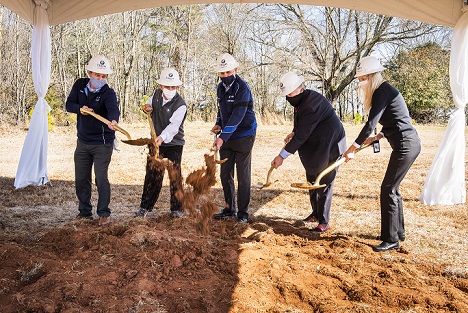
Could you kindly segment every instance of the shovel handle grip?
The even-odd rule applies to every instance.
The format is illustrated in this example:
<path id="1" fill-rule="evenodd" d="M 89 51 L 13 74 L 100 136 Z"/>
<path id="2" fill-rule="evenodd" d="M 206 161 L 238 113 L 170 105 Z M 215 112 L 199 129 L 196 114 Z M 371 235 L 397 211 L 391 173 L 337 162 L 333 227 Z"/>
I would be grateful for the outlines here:
<path id="1" fill-rule="evenodd" d="M 80 112 L 88 114 L 94 117 L 100 121 L 107 125 L 111 122 L 105 118 L 100 115 L 95 113 L 95 112 L 81 108 L 80 107 Z M 129 133 L 126 131 L 121 127 L 117 125 L 113 125 L 113 128 L 118 131 L 126 135 L 127 139 L 130 140 L 132 139 Z"/>

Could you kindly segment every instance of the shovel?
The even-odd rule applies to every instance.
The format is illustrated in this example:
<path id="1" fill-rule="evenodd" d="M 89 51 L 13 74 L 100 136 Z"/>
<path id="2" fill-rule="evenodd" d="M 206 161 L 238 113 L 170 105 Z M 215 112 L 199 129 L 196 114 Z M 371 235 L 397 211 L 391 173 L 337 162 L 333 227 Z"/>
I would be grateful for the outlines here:
<path id="1" fill-rule="evenodd" d="M 259 182 L 259 183 L 251 185 L 255 188 L 260 189 L 267 187 L 269 187 L 271 185 L 270 178 L 272 172 L 275 167 L 272 165 L 269 170 L 267 176 L 266 182 L 263 184 Z"/>
<path id="2" fill-rule="evenodd" d="M 82 113 L 86 113 L 94 117 L 102 122 L 107 125 L 111 122 L 98 114 L 94 113 L 93 111 L 87 110 L 83 108 L 80 108 L 80 112 Z M 113 125 L 113 128 L 118 131 L 124 134 L 128 139 L 129 140 L 131 140 L 131 138 L 130 134 L 121 127 L 117 125 Z"/>
<path id="3" fill-rule="evenodd" d="M 326 175 L 345 162 L 346 159 L 341 156 L 340 157 L 336 162 L 335 162 L 322 171 L 317 177 L 313 185 L 309 182 L 301 183 L 293 183 L 292 182 L 291 187 L 309 190 L 313 190 L 326 187 L 326 184 L 320 184 L 320 180 Z M 373 142 L 367 145 L 363 146 L 362 146 L 356 149 L 355 152 L 356 153 L 368 147 L 373 145 Z"/>
<path id="4" fill-rule="evenodd" d="M 142 146 L 150 144 L 154 144 L 155 148 L 155 158 L 158 159 L 159 157 L 159 146 L 158 146 L 156 138 L 157 138 L 153 122 L 151 116 L 151 114 L 147 112 L 146 111 L 142 105 L 141 109 L 146 113 L 149 125 L 150 125 L 150 129 L 151 139 L 147 138 L 142 138 L 131 140 L 123 140 L 124 143 L 132 145 Z"/>
<path id="5" fill-rule="evenodd" d="M 216 164 L 221 164 L 226 162 L 227 160 L 227 158 L 220 160 L 219 151 L 215 145 L 213 145 L 210 150 L 210 151 L 214 152 L 214 159 Z M 215 133 L 214 133 L 214 140 L 215 142 L 217 138 L 217 134 Z"/>

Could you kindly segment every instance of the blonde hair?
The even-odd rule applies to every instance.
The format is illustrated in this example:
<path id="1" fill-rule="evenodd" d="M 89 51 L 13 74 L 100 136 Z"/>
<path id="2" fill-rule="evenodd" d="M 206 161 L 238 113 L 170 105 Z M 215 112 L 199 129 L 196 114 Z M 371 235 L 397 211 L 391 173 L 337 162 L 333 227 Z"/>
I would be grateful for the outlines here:
<path id="1" fill-rule="evenodd" d="M 358 94 L 360 99 L 363 103 L 363 109 L 364 113 L 368 113 L 370 110 L 372 106 L 372 97 L 375 90 L 385 81 L 382 76 L 380 71 L 375 73 L 367 74 L 368 78 L 368 82 L 365 86 L 361 87 L 358 88 Z"/>

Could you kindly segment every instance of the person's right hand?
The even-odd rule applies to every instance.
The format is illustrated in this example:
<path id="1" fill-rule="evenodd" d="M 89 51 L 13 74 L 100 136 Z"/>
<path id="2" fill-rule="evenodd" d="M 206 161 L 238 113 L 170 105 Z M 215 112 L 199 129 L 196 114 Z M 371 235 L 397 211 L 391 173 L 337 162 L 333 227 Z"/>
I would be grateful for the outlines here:
<path id="1" fill-rule="evenodd" d="M 348 149 L 343 155 L 344 158 L 345 156 L 345 162 L 347 162 L 352 159 L 354 159 L 355 155 L 354 153 L 356 149 L 357 148 L 353 145 L 351 145 Z"/>
<path id="2" fill-rule="evenodd" d="M 152 105 L 147 103 L 148 104 L 146 104 L 143 106 L 143 110 L 148 113 L 150 113 L 154 110 L 153 109 Z"/>
<path id="3" fill-rule="evenodd" d="M 273 165 L 275 169 L 276 169 L 283 164 L 283 160 L 285 160 L 279 155 L 275 157 L 271 163 L 272 167 Z"/>
<path id="4" fill-rule="evenodd" d="M 89 106 L 84 105 L 81 109 L 85 110 L 84 111 L 81 111 L 80 109 L 81 114 L 84 115 L 89 115 L 88 113 L 84 112 L 85 111 L 89 111 L 93 112 L 94 111 L 93 109 L 88 107 Z"/>
<path id="5" fill-rule="evenodd" d="M 217 134 L 221 132 L 221 126 L 219 125 L 214 125 L 212 129 L 211 130 L 212 133 Z"/>

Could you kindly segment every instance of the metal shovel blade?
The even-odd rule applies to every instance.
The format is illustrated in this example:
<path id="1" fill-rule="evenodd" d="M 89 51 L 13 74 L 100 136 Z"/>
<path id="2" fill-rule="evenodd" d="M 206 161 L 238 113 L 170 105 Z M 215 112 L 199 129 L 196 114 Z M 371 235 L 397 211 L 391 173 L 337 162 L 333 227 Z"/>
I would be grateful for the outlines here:
<path id="1" fill-rule="evenodd" d="M 269 187 L 271 185 L 270 178 L 272 172 L 275 167 L 272 165 L 269 170 L 267 175 L 267 179 L 265 183 L 264 184 L 259 182 L 260 183 L 254 184 L 251 186 L 258 189 L 264 189 L 262 188 Z"/>
<path id="2" fill-rule="evenodd" d="M 122 140 L 122 142 L 126 143 L 126 144 L 138 146 L 142 146 L 150 144 L 153 144 L 154 142 L 152 139 L 148 138 L 138 138 L 140 139 L 126 140 Z"/>
<path id="3" fill-rule="evenodd" d="M 314 183 L 315 184 L 308 183 L 310 182 L 302 183 L 293 183 L 292 182 L 291 187 L 309 190 L 312 190 L 326 187 L 326 184 L 320 184 L 320 180 L 327 174 L 345 162 L 345 158 L 341 156 L 340 157 L 336 162 L 335 162 L 322 171 L 317 177 Z M 358 152 L 364 149 L 373 145 L 373 143 L 364 146 L 362 146 L 354 152 Z"/>

